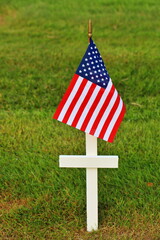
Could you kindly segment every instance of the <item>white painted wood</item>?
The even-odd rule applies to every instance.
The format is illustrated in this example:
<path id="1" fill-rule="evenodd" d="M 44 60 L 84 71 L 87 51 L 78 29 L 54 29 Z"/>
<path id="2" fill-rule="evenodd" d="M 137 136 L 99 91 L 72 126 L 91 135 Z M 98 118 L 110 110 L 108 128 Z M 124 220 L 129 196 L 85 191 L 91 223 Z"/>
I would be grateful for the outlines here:
<path id="1" fill-rule="evenodd" d="M 86 155 L 60 155 L 59 158 L 59 166 L 61 167 L 78 168 L 86 168 L 86 198 L 87 218 L 87 231 L 90 232 L 98 229 L 98 168 L 118 168 L 118 156 L 97 156 L 97 137 L 90 135 L 86 133 Z"/>
<path id="2" fill-rule="evenodd" d="M 98 230 L 98 180 L 98 173 L 97 168 L 87 168 L 86 171 L 86 197 L 87 217 L 87 231 L 90 232 L 94 230 Z"/>
<path id="3" fill-rule="evenodd" d="M 86 197 L 87 217 L 87 231 L 90 232 L 94 230 L 98 230 L 98 172 L 97 168 L 86 168 Z M 97 138 L 94 136 L 90 135 L 86 133 L 86 155 L 89 156 L 96 156 L 97 154 Z"/>
<path id="4" fill-rule="evenodd" d="M 97 137 L 91 135 L 87 133 L 86 134 L 86 155 L 92 156 L 96 156 L 97 154 Z"/>
<path id="5" fill-rule="evenodd" d="M 118 168 L 118 156 L 98 156 L 74 155 L 60 155 L 59 158 L 59 165 L 60 167 L 77 168 Z"/>

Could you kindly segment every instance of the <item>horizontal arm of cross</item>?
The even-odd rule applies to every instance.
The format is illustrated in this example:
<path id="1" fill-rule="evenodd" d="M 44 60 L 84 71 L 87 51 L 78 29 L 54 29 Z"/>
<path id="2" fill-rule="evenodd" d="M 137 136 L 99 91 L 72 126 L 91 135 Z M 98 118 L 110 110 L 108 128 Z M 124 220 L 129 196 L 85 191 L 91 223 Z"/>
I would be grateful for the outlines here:
<path id="1" fill-rule="evenodd" d="M 59 158 L 59 165 L 60 167 L 71 168 L 118 168 L 118 156 L 98 156 L 74 155 L 60 155 Z"/>

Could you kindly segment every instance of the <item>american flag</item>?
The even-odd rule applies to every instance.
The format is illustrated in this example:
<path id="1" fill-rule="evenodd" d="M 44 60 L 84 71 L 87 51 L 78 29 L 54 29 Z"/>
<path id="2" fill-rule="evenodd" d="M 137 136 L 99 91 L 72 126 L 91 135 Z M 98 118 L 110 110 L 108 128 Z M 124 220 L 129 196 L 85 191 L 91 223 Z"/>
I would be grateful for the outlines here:
<path id="1" fill-rule="evenodd" d="M 120 96 L 114 86 L 105 66 L 101 56 L 95 44 L 91 38 L 90 42 L 86 52 L 63 97 L 53 117 L 55 119 L 78 129 L 85 132 L 107 141 L 112 142 L 114 138 L 125 113 L 125 106 Z"/>

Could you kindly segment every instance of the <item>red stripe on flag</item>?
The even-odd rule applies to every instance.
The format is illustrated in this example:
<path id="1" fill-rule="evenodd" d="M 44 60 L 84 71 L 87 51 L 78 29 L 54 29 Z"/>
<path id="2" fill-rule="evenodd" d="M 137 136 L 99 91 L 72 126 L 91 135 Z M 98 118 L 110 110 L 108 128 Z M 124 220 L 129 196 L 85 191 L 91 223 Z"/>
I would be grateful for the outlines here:
<path id="1" fill-rule="evenodd" d="M 61 111 L 63 108 L 63 107 L 67 100 L 72 90 L 73 89 L 76 82 L 79 76 L 76 74 L 74 74 L 74 75 L 69 85 L 69 86 L 66 91 L 60 103 L 59 104 L 57 109 L 56 110 L 56 111 L 53 116 L 53 119 L 58 119 L 59 115 L 60 115 Z"/>
<path id="2" fill-rule="evenodd" d="M 85 131 L 86 128 L 92 115 L 98 104 L 105 90 L 104 88 L 100 88 L 100 90 L 97 95 L 90 109 L 87 114 L 85 119 L 82 125 L 80 130 L 83 131 Z"/>
<path id="3" fill-rule="evenodd" d="M 103 139 L 104 136 L 109 124 L 110 124 L 111 121 L 113 116 L 116 111 L 120 101 L 120 96 L 118 95 L 116 100 L 107 118 L 104 124 L 100 133 L 98 137 Z"/>
<path id="4" fill-rule="evenodd" d="M 90 130 L 89 134 L 94 135 L 94 134 L 101 119 L 106 109 L 109 104 L 112 97 L 114 93 L 115 89 L 114 85 L 112 85 L 112 87 L 108 95 L 101 108 L 98 115 L 97 116 L 95 120 L 93 125 L 92 126 L 91 130 Z"/>
<path id="5" fill-rule="evenodd" d="M 124 115 L 126 111 L 126 109 L 124 104 L 123 102 L 123 106 L 120 114 L 114 126 L 114 128 L 113 128 L 111 133 L 108 139 L 108 142 L 113 142 L 115 136 L 120 124 L 123 119 Z"/>
<path id="6" fill-rule="evenodd" d="M 89 80 L 83 79 L 79 87 L 77 92 L 72 100 L 71 104 L 70 104 L 68 109 L 62 121 L 63 123 L 67 123 L 68 120 L 71 114 L 74 107 L 82 93 L 82 92 L 84 89 L 88 81 Z"/>
<path id="7" fill-rule="evenodd" d="M 78 123 L 79 119 L 80 118 L 82 113 L 83 113 L 83 111 L 87 104 L 89 100 L 92 95 L 93 92 L 96 87 L 96 84 L 91 84 L 90 88 L 82 103 L 81 104 L 81 105 L 75 117 L 73 122 L 72 122 L 71 126 L 76 127 L 77 123 Z"/>

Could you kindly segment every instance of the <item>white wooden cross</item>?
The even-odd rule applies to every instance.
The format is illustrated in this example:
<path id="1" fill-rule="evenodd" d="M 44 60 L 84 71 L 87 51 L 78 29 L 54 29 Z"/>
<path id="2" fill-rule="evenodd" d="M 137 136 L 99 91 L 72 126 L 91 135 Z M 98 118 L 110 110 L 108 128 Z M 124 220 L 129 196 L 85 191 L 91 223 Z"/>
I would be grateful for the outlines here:
<path id="1" fill-rule="evenodd" d="M 60 167 L 73 168 L 86 168 L 86 197 L 87 205 L 86 203 L 87 211 L 87 231 L 92 232 L 90 231 L 97 230 L 98 228 L 98 173 L 97 168 L 118 168 L 118 156 L 97 156 L 97 138 L 94 136 L 90 135 L 86 133 L 86 155 L 60 155 L 59 161 L 59 165 Z"/>

